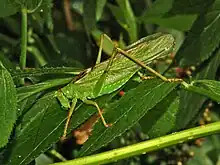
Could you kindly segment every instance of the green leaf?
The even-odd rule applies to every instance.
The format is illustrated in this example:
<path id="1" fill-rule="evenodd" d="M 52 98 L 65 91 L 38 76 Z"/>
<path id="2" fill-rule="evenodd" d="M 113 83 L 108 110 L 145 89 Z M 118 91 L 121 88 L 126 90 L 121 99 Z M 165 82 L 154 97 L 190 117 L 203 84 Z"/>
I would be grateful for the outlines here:
<path id="1" fill-rule="evenodd" d="M 204 12 L 207 11 L 208 8 L 213 4 L 215 0 L 195 0 L 191 1 L 179 0 L 171 0 L 173 1 L 172 5 L 172 9 L 171 10 L 170 9 L 168 14 L 172 15 L 181 14 L 199 14 Z"/>
<path id="2" fill-rule="evenodd" d="M 19 2 L 21 6 L 27 9 L 29 13 L 32 13 L 38 10 L 40 10 L 41 5 L 48 2 L 45 1 L 47 0 L 30 0 L 28 1 L 18 0 L 18 4 Z"/>
<path id="3" fill-rule="evenodd" d="M 74 10 L 75 11 L 80 14 L 82 15 L 83 13 L 83 7 L 84 1 L 72 1 L 71 4 L 72 2 L 72 7 Z"/>
<path id="4" fill-rule="evenodd" d="M 131 90 L 127 93 L 117 102 L 113 104 L 105 110 L 104 116 L 107 122 L 112 124 L 112 126 L 106 129 L 101 122 L 95 125 L 92 135 L 89 139 L 84 145 L 81 150 L 80 155 L 85 155 L 91 153 L 112 141 L 115 138 L 123 133 L 130 128 L 135 124 L 150 110 L 154 107 L 174 89 L 178 85 L 175 83 L 171 83 L 163 82 L 157 79 L 152 79 L 154 80 L 145 81 L 136 88 Z"/>
<path id="5" fill-rule="evenodd" d="M 196 115 L 199 111 L 206 99 L 205 97 L 201 95 L 194 92 L 184 91 L 186 90 L 181 90 L 180 93 L 180 109 L 177 115 L 176 125 L 176 129 L 182 129 L 186 127 L 189 123 Z M 220 51 L 218 51 L 213 58 L 208 61 L 208 64 L 204 65 L 205 67 L 201 69 L 201 71 L 193 78 L 196 79 L 214 79 L 216 75 L 216 72 L 219 66 L 220 62 Z"/>
<path id="6" fill-rule="evenodd" d="M 191 82 L 188 88 L 190 88 L 191 91 L 194 91 L 198 93 L 208 97 L 214 100 L 215 101 L 220 102 L 220 82 L 212 80 L 196 80 Z"/>
<path id="7" fill-rule="evenodd" d="M 171 9 L 173 4 L 173 0 L 165 0 L 167 1 L 161 0 L 156 0 L 149 9 L 149 10 L 144 11 L 143 15 L 141 16 L 144 17 L 156 17 L 161 16 L 165 14 Z"/>
<path id="8" fill-rule="evenodd" d="M 10 70 L 13 78 L 23 78 L 39 76 L 47 75 L 51 75 L 55 76 L 67 74 L 65 75 L 74 75 L 81 74 L 79 73 L 83 70 L 78 68 L 72 67 L 44 67 L 42 68 L 32 68 L 21 70 L 22 69 Z"/>
<path id="9" fill-rule="evenodd" d="M 201 63 L 206 60 L 211 56 L 213 52 L 218 46 L 220 42 L 220 31 L 218 27 L 220 26 L 220 10 L 216 10 L 216 8 L 212 8 L 205 14 L 201 14 L 194 23 L 191 29 L 182 46 L 178 52 L 176 56 L 178 63 L 182 66 L 196 65 Z M 217 4 L 213 4 L 214 7 Z"/>
<path id="10" fill-rule="evenodd" d="M 155 1 L 150 9 L 145 11 L 140 18 L 140 20 L 147 24 L 151 23 L 159 25 L 163 27 L 172 28 L 183 31 L 186 31 L 190 29 L 197 16 L 195 13 L 188 13 L 182 12 L 169 14 L 169 11 L 176 10 L 174 4 L 177 1 L 169 0 L 165 1 L 161 0 L 156 0 L 158 1 Z M 178 11 L 182 11 L 182 8 L 178 8 Z M 185 5 L 187 5 L 188 1 L 185 1 L 183 3 L 185 2 Z"/>
<path id="11" fill-rule="evenodd" d="M 147 15 L 151 17 L 154 16 L 158 16 L 165 15 L 169 16 L 180 15 L 185 15 L 198 14 L 202 13 L 208 9 L 208 7 L 210 7 L 214 1 L 215 0 L 195 0 L 191 1 L 179 0 L 165 0 L 167 1 L 161 0 L 156 0 L 148 11 L 145 11 L 143 15 Z"/>
<path id="12" fill-rule="evenodd" d="M 69 33 L 71 34 L 61 35 L 56 35 L 53 42 L 52 34 L 49 38 L 48 38 L 53 46 L 52 48 L 56 51 L 57 48 L 55 48 L 56 46 L 52 43 L 55 42 L 61 54 L 55 56 L 55 54 L 51 54 L 50 57 L 50 61 L 52 61 L 56 62 L 59 67 L 61 62 L 66 62 L 66 65 L 64 66 L 68 66 L 80 68 L 85 68 L 85 66 L 88 66 L 89 61 L 87 56 L 88 52 L 87 52 L 88 47 L 87 44 L 84 44 L 87 42 L 86 37 L 84 33 Z"/>
<path id="13" fill-rule="evenodd" d="M 173 91 L 166 97 L 157 105 L 154 108 L 147 112 L 145 116 L 141 119 L 139 123 L 141 124 L 142 130 L 145 133 L 151 138 L 156 138 L 154 137 L 162 136 L 172 131 L 175 125 L 176 119 L 176 114 L 178 113 L 179 107 L 179 97 L 177 97 L 177 92 L 175 91 Z"/>
<path id="14" fill-rule="evenodd" d="M 20 41 L 17 40 L 13 38 L 8 36 L 8 35 L 1 33 L 0 34 L 0 42 L 1 46 L 11 46 L 13 47 L 17 45 Z M 11 32 L 15 33 L 17 33 L 15 32 L 20 30 L 20 27 L 16 26 L 18 24 L 14 23 L 17 22 L 10 17 L 5 17 L 7 18 L 2 19 L 2 23 L 4 24 L 8 24 L 7 25 L 8 30 L 11 30 Z M 12 28 L 17 28 L 15 29 Z M 5 51 L 4 53 L 6 53 Z M 2 52 L 1 53 L 2 55 Z"/>
<path id="15" fill-rule="evenodd" d="M 49 34 L 48 33 L 47 38 L 54 51 L 58 54 L 62 53 L 61 52 L 59 49 L 57 44 L 55 40 L 55 35 L 51 34 Z M 49 18 L 48 17 L 48 19 L 49 19 Z M 49 27 L 49 24 L 48 25 Z"/>
<path id="16" fill-rule="evenodd" d="M 3 52 L 0 52 L 0 60 L 3 65 L 4 65 L 7 70 L 11 69 L 15 69 L 15 65 L 7 58 Z"/>
<path id="17" fill-rule="evenodd" d="M 52 13 L 52 9 L 53 5 L 52 0 L 42 0 L 42 3 L 41 1 L 37 2 L 37 0 L 35 4 L 34 5 L 32 1 L 30 1 L 30 4 L 27 4 L 27 7 L 32 14 L 30 15 L 36 23 L 32 23 L 32 26 L 37 29 L 38 29 L 43 32 L 45 29 L 46 26 L 47 28 L 47 29 L 51 34 L 53 31 L 53 24 Z"/>
<path id="18" fill-rule="evenodd" d="M 46 0 L 41 6 L 42 11 L 43 9 L 43 16 L 45 20 L 45 23 L 50 32 L 51 33 L 52 33 L 54 28 L 52 14 L 52 9 L 53 5 L 52 0 Z"/>
<path id="19" fill-rule="evenodd" d="M 55 97 L 54 96 L 54 92 L 52 92 L 39 99 L 38 102 L 23 116 L 21 126 L 23 127 L 19 130 L 17 130 L 16 136 L 12 143 L 10 144 L 12 148 L 9 159 L 7 163 L 12 165 L 16 164 L 19 165 L 23 164 L 27 164 L 35 158 L 42 152 L 46 151 L 50 147 L 53 142 L 56 142 L 61 135 L 64 127 L 64 123 L 66 115 L 66 112 L 62 110 Z"/>
<path id="20" fill-rule="evenodd" d="M 107 5 L 111 11 L 113 15 L 116 19 L 119 24 L 125 29 L 126 27 L 126 21 L 122 11 L 118 6 L 113 5 L 109 3 Z"/>
<path id="21" fill-rule="evenodd" d="M 3 22 L 6 26 L 8 29 L 9 30 L 13 33 L 19 36 L 20 34 L 21 29 L 20 22 L 19 23 L 17 19 L 16 18 L 18 17 L 13 17 L 13 16 L 11 17 L 5 17 L 3 18 Z M 11 37 L 7 39 L 6 39 L 8 43 L 9 43 L 13 46 L 16 46 L 20 41 L 16 39 L 16 40 L 11 38 Z M 3 36 L 1 36 L 1 40 L 4 40 L 5 37 Z M 9 36 L 5 34 L 5 36 L 9 37 Z M 11 40 L 8 40 L 9 39 Z"/>
<path id="22" fill-rule="evenodd" d="M 127 30 L 130 40 L 131 43 L 137 41 L 138 37 L 137 39 L 137 26 L 136 19 L 134 14 L 129 0 L 116 0 L 119 6 L 121 11 L 123 12 L 123 16 L 124 16 L 126 22 L 126 26 L 125 30 Z"/>
<path id="23" fill-rule="evenodd" d="M 130 4 L 129 1 L 130 0 L 117 0 L 119 7 L 118 7 L 114 5 L 108 4 L 108 6 L 110 9 L 112 13 L 118 22 L 127 32 L 129 36 L 130 42 L 133 42 L 137 40 L 137 26 L 136 19 Z"/>
<path id="24" fill-rule="evenodd" d="M 72 79 L 73 78 L 67 78 L 63 79 L 55 79 L 42 82 L 37 84 L 26 86 L 24 86 L 17 88 L 18 98 L 18 102 L 19 102 L 33 95 L 48 89 L 59 86 L 69 83 Z"/>
<path id="25" fill-rule="evenodd" d="M 1 0 L 0 3 L 1 8 L 0 9 L 0 17 L 4 17 L 9 16 L 13 14 L 14 14 L 19 11 L 20 7 L 19 5 L 12 1 L 6 0 Z"/>
<path id="26" fill-rule="evenodd" d="M 100 20 L 101 17 L 105 6 L 107 0 L 97 0 L 96 3 L 96 21 Z"/>
<path id="27" fill-rule="evenodd" d="M 1 5 L 5 6 L 7 7 L 3 9 L 7 9 L 9 10 L 6 16 L 9 15 L 13 14 L 19 10 L 21 8 L 26 8 L 30 14 L 31 13 L 34 12 L 40 8 L 42 4 L 48 4 L 46 0 L 28 0 L 30 1 L 19 0 L 13 1 L 3 0 Z M 11 14 L 8 14 L 9 13 Z"/>
<path id="28" fill-rule="evenodd" d="M 86 28 L 86 29 L 89 33 L 93 30 L 96 29 L 96 0 L 85 0 L 83 6 L 84 13 L 83 14 L 83 18 L 84 24 Z"/>
<path id="29" fill-rule="evenodd" d="M 8 148 L 13 148 L 7 161 L 7 164 L 12 165 L 17 164 L 15 165 L 20 165 L 27 164 L 30 162 L 43 152 L 50 148 L 53 143 L 57 142 L 63 133 L 65 123 L 67 118 L 68 112 L 61 108 L 60 104 L 55 96 L 55 91 L 47 94 L 38 100 L 28 111 L 23 117 L 20 122 L 21 129 L 17 131 L 15 139 L 12 142 Z M 71 130 L 76 128 L 84 122 L 98 110 L 93 106 L 83 104 L 79 104 L 76 108 L 74 114 L 72 115 L 72 119 L 70 123 L 68 132 L 69 134 Z M 101 97 L 95 101 L 102 107 L 116 94 L 112 92 L 112 94 Z"/>
<path id="30" fill-rule="evenodd" d="M 35 159 L 35 164 L 38 165 L 44 165 L 53 164 L 53 162 L 54 162 L 52 157 L 49 157 L 49 156 L 45 154 L 41 154 L 40 156 Z"/>
<path id="31" fill-rule="evenodd" d="M 171 28 L 182 31 L 186 31 L 190 30 L 191 27 L 195 20 L 196 20 L 197 16 L 195 15 L 174 15 L 176 16 L 168 17 L 161 16 L 159 17 L 150 17 L 146 16 L 146 18 L 141 18 L 144 19 L 144 23 L 149 24 L 156 24 L 162 27 Z"/>
<path id="32" fill-rule="evenodd" d="M 37 101 L 37 99 L 39 99 L 41 93 L 36 93 L 38 94 L 35 94 L 19 102 L 18 100 L 17 103 L 18 104 L 17 107 L 18 107 L 17 114 L 17 118 L 18 118 L 23 114 L 27 112 Z"/>
<path id="33" fill-rule="evenodd" d="M 103 47 L 103 51 L 107 54 L 111 56 L 114 48 L 114 46 L 113 42 L 108 39 L 105 37 L 104 36 Z M 94 39 L 95 39 L 98 46 L 100 46 L 101 34 L 102 36 L 103 32 L 97 29 L 96 29 L 92 31 L 92 35 Z"/>
<path id="34" fill-rule="evenodd" d="M 12 78 L 10 74 L 5 68 L 0 61 L 0 128 L 1 132 L 0 141 L 0 148 L 4 146 L 8 143 L 8 138 L 9 140 L 14 124 L 16 119 L 17 103 L 17 99 L 15 86 Z"/>

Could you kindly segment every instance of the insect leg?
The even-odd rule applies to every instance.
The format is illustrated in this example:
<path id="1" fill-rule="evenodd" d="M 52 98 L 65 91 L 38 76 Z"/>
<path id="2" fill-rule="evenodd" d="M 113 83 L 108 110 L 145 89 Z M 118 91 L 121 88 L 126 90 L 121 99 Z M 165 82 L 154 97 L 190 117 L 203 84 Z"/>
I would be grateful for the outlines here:
<path id="1" fill-rule="evenodd" d="M 96 62 L 96 64 L 99 64 L 101 62 L 101 58 L 103 47 L 108 46 L 109 48 L 109 44 L 110 42 L 113 46 L 114 45 L 112 40 L 109 38 L 111 37 L 109 37 L 105 34 L 101 34 L 100 41 L 100 43 L 98 55 Z M 114 46 L 112 50 L 113 52 L 114 50 Z"/>
<path id="2" fill-rule="evenodd" d="M 101 58 L 103 46 L 104 38 L 104 34 L 101 34 L 100 41 L 99 51 L 98 54 L 96 62 L 96 65 L 100 63 L 101 62 Z"/>
<path id="3" fill-rule="evenodd" d="M 104 38 L 104 34 L 101 34 L 100 41 L 99 51 L 98 56 L 96 60 L 96 64 L 95 62 L 96 65 L 100 63 L 101 61 L 102 51 Z"/>
<path id="4" fill-rule="evenodd" d="M 111 66 L 116 55 L 117 54 L 116 49 L 113 49 L 113 53 L 103 73 L 100 77 L 95 86 L 93 92 L 95 96 L 99 96 L 98 95 L 102 88 L 105 80 L 108 74 L 108 72 Z"/>
<path id="5" fill-rule="evenodd" d="M 66 121 L 64 130 L 63 135 L 61 138 L 61 140 L 64 140 L 66 138 L 67 132 L 71 117 L 75 108 L 75 107 L 77 100 L 75 97 L 72 101 L 72 103 L 69 110 L 67 120 Z"/>
<path id="6" fill-rule="evenodd" d="M 139 71 L 137 72 L 141 79 L 143 80 L 147 80 L 155 78 L 154 76 L 145 76 L 140 72 Z"/>
<path id="7" fill-rule="evenodd" d="M 83 100 L 84 103 L 87 104 L 95 106 L 97 109 L 101 119 L 104 126 L 107 127 L 111 126 L 113 124 L 107 124 L 107 123 L 104 118 L 102 114 L 102 112 L 97 103 L 91 100 Z"/>
<path id="8" fill-rule="evenodd" d="M 64 95 L 62 91 L 61 90 L 60 88 L 57 92 L 56 90 L 56 94 L 55 94 L 58 100 L 62 106 L 63 107 L 67 109 L 70 108 L 69 99 L 65 96 Z"/>
<path id="9" fill-rule="evenodd" d="M 158 77 L 165 81 L 171 81 L 165 77 L 153 69 L 146 65 L 142 62 L 137 59 L 136 59 L 128 54 L 127 52 L 119 48 L 116 48 L 117 52 L 121 53 L 123 55 L 137 64 L 149 71 Z"/>

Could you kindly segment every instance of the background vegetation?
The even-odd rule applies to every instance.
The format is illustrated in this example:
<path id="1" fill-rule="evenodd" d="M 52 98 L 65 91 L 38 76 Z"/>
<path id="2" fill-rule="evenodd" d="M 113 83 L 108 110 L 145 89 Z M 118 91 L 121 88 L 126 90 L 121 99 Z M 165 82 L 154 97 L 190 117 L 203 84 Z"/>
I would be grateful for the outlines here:
<path id="1" fill-rule="evenodd" d="M 126 146 L 132 147 L 124 150 L 124 159 L 111 164 L 166 164 L 209 165 L 220 164 L 220 140 L 218 134 L 210 135 L 220 132 L 219 113 L 220 90 L 219 75 L 220 53 L 219 49 L 220 35 L 220 0 L 214 0 L 86 0 L 64 0 L 60 1 L 44 0 L 0 0 L 0 7 L 0 99 L 0 164 L 36 164 L 40 165 L 58 162 L 65 165 L 66 160 L 84 156 Z M 98 118 L 94 107 L 82 104 L 79 100 L 77 107 L 77 111 L 73 114 L 69 131 L 69 139 L 63 142 L 58 141 L 62 135 L 67 113 L 61 106 L 55 96 L 55 92 L 70 82 L 82 70 L 94 66 L 97 57 L 101 33 L 107 34 L 119 47 L 123 48 L 143 37 L 158 32 L 164 32 L 172 34 L 176 41 L 175 50 L 170 56 L 163 60 L 152 62 L 151 67 L 168 77 L 175 77 L 182 78 L 192 86 L 187 87 L 179 83 L 166 83 L 156 79 L 141 81 L 136 75 L 122 88 L 125 93 L 117 91 L 95 99 L 104 110 L 104 115 L 107 121 L 114 123 L 111 128 L 104 128 L 100 121 L 96 124 L 88 141 L 84 142 L 91 133 L 91 127 Z M 99 156 L 94 158 L 93 164 L 103 161 L 107 163 L 112 162 L 110 156 L 114 160 L 123 158 L 110 153 L 103 157 Z M 108 59 L 114 44 L 105 41 L 103 60 Z M 158 138 L 145 146 L 139 142 Z M 216 123 L 189 130 L 191 128 L 213 122 Z M 137 146 L 131 146 L 137 143 L 145 149 L 139 151 Z M 125 152 L 129 152 L 139 156 L 129 157 L 133 155 Z M 71 163 L 80 165 L 80 161 Z M 193 140 L 205 136 L 206 138 Z M 83 127 L 79 128 L 84 123 Z"/>

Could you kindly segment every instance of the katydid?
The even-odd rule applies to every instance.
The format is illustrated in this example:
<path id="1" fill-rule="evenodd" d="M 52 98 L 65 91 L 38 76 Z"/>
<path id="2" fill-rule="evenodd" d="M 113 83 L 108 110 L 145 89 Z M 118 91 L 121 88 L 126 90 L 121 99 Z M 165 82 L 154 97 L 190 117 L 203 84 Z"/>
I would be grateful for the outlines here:
<path id="1" fill-rule="evenodd" d="M 174 43 L 174 39 L 172 35 L 160 33 L 158 33 L 145 37 L 130 45 L 125 50 L 115 47 L 111 56 L 110 59 L 100 63 L 100 57 L 102 49 L 102 38 L 99 53 L 97 60 L 97 64 L 92 68 L 87 69 L 85 76 L 73 83 L 70 83 L 66 86 L 61 89 L 60 92 L 57 92 L 57 97 L 63 107 L 70 108 L 63 135 L 64 139 L 66 137 L 68 125 L 78 99 L 84 102 L 84 103 L 92 105 L 96 107 L 103 123 L 107 127 L 109 126 L 106 122 L 99 107 L 97 103 L 91 100 L 100 96 L 111 93 L 122 87 L 129 79 L 143 67 L 157 76 L 166 81 L 168 80 L 163 76 L 158 73 L 146 65 L 152 63 L 153 60 L 165 57 L 166 56 L 173 51 Z"/>

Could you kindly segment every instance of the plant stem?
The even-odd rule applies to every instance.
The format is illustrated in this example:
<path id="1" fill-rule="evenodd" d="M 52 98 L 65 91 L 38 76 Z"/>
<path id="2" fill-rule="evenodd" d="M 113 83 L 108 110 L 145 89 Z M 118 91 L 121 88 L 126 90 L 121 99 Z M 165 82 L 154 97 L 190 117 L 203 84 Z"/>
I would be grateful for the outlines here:
<path id="1" fill-rule="evenodd" d="M 8 36 L 4 34 L 0 33 L 0 41 L 4 41 L 9 44 L 13 46 L 15 46 L 17 44 L 17 40 L 14 39 L 9 37 L 10 36 Z"/>
<path id="2" fill-rule="evenodd" d="M 201 126 L 174 133 L 143 142 L 125 147 L 94 155 L 80 158 L 73 160 L 60 163 L 56 163 L 52 165 L 70 165 L 75 164 L 79 165 L 88 164 L 86 165 L 93 164 L 103 164 L 117 161 L 126 158 L 137 155 L 144 154 L 147 152 L 151 152 L 157 150 L 174 145 L 180 143 L 186 142 L 191 140 L 217 133 L 220 133 L 220 122 L 215 122 L 215 123 L 204 125 L 206 126 Z"/>
<path id="3" fill-rule="evenodd" d="M 37 47 L 32 46 L 28 46 L 30 47 L 27 47 L 27 51 L 28 51 L 33 54 L 33 55 L 38 63 L 41 67 L 47 64 L 47 62 Z"/>
<path id="4" fill-rule="evenodd" d="M 25 69 L 26 65 L 26 57 L 27 41 L 27 10 L 26 8 L 22 8 L 21 11 L 22 17 L 21 32 L 21 51 L 19 64 L 21 69 Z M 21 83 L 24 84 L 24 79 L 21 79 Z"/>

